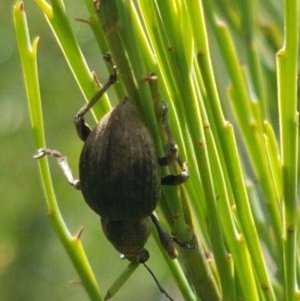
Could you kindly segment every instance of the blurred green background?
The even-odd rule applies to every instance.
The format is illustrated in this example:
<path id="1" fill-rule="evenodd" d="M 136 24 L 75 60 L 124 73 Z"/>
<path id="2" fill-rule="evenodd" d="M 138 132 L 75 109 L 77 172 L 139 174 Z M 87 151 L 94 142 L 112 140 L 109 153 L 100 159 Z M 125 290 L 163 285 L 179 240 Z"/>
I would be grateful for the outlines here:
<path id="1" fill-rule="evenodd" d="M 79 278 L 57 237 L 51 227 L 46 210 L 46 205 L 38 173 L 38 166 L 32 157 L 36 150 L 27 108 L 26 97 L 14 31 L 12 11 L 14 1 L 1 1 L 0 6 L 0 133 L 1 137 L 0 176 L 1 201 L 0 220 L 0 301 L 69 300 L 89 300 L 83 288 L 78 282 Z M 83 98 L 71 74 L 60 50 L 40 10 L 32 0 L 24 0 L 31 37 L 40 36 L 38 51 L 38 64 L 46 134 L 47 146 L 58 149 L 67 156 L 76 177 L 78 160 L 82 144 L 76 134 L 73 123 L 73 117 L 83 103 Z M 82 241 L 103 293 L 127 265 L 126 261 L 121 261 L 118 254 L 103 236 L 100 226 L 99 218 L 88 208 L 79 192 L 72 189 L 68 184 L 54 161 L 50 161 L 56 193 L 63 216 L 71 232 L 76 233 L 80 227 L 84 226 Z M 66 6 L 76 35 L 91 69 L 96 71 L 100 81 L 105 81 L 107 74 L 103 72 L 103 63 L 89 27 L 74 19 L 88 17 L 82 0 L 66 0 Z M 114 300 L 164 300 L 165 298 L 158 290 L 154 282 L 144 268 L 140 267 Z M 155 244 L 151 238 L 147 245 L 151 255 L 149 264 L 165 289 L 177 300 L 182 299 Z"/>

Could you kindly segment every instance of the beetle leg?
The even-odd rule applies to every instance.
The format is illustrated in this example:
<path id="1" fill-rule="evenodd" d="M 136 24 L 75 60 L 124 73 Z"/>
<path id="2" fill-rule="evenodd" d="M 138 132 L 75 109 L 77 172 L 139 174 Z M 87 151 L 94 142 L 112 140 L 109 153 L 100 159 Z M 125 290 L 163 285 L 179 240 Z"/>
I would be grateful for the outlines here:
<path id="1" fill-rule="evenodd" d="M 163 102 L 162 109 L 162 121 L 167 139 L 168 142 L 167 147 L 167 155 L 161 158 L 159 158 L 159 162 L 160 166 L 166 166 L 172 164 L 173 162 L 177 162 L 181 170 L 180 174 L 164 176 L 161 180 L 161 185 L 180 185 L 188 179 L 189 175 L 188 169 L 186 164 L 180 157 L 178 153 L 178 145 L 174 142 L 172 132 L 169 125 L 168 120 L 168 109 L 167 105 Z"/>
<path id="2" fill-rule="evenodd" d="M 112 66 L 112 72 L 110 75 L 108 80 L 100 90 L 81 108 L 75 116 L 75 125 L 78 136 L 84 141 L 86 140 L 91 130 L 90 130 L 89 126 L 85 123 L 84 116 L 94 105 L 104 94 L 109 88 L 112 85 L 116 82 L 117 78 L 117 74 L 116 67 L 113 63 L 110 55 L 108 53 L 105 57 L 104 55 L 104 60 Z"/>
<path id="3" fill-rule="evenodd" d="M 181 173 L 174 175 L 168 175 L 161 178 L 161 185 L 171 185 L 169 186 L 179 185 L 183 183 L 189 178 L 189 174 L 188 169 L 186 163 L 177 155 L 176 160 L 179 165 L 181 169 Z M 170 163 L 175 160 L 169 157 L 171 156 L 164 156 L 166 157 L 159 158 L 159 163 L 161 166 L 165 166 L 170 164 Z M 177 149 L 178 149 L 176 144 L 172 145 Z"/>
<path id="4" fill-rule="evenodd" d="M 72 172 L 70 167 L 67 161 L 67 158 L 65 157 L 59 152 L 55 150 L 48 149 L 42 148 L 44 149 L 39 149 L 36 155 L 34 155 L 34 156 L 35 159 L 39 159 L 46 156 L 50 156 L 56 158 L 59 165 L 68 182 L 75 188 L 79 190 L 80 190 L 80 181 L 76 179 L 73 178 Z"/>
<path id="5" fill-rule="evenodd" d="M 184 242 L 180 242 L 175 236 L 173 239 L 175 243 L 176 243 L 182 248 L 186 250 L 191 250 L 196 249 L 198 248 L 198 244 L 197 239 L 195 235 L 193 235 L 192 239 L 189 240 Z"/>
<path id="6" fill-rule="evenodd" d="M 172 259 L 177 258 L 178 256 L 177 250 L 176 250 L 173 237 L 164 229 L 158 220 L 156 216 L 152 213 L 150 217 L 156 228 L 158 232 L 159 238 L 162 245 Z"/>

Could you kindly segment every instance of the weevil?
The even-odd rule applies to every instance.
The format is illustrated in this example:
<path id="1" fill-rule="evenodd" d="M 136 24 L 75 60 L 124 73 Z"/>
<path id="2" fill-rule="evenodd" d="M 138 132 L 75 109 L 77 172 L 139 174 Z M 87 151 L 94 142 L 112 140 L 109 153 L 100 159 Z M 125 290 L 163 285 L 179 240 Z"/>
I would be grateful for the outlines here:
<path id="1" fill-rule="evenodd" d="M 116 67 L 112 62 L 110 56 L 106 56 L 107 62 L 111 65 L 112 71 L 106 84 L 99 90 L 97 94 L 82 107 L 75 116 L 75 125 L 78 135 L 84 143 L 79 162 L 79 180 L 74 179 L 70 168 L 65 157 L 59 151 L 48 149 L 40 149 L 34 158 L 41 158 L 45 156 L 52 156 L 56 158 L 69 183 L 81 191 L 86 202 L 100 217 L 103 231 L 106 237 L 112 244 L 125 258 L 134 263 L 145 263 L 149 257 L 149 253 L 144 247 L 150 235 L 152 222 L 154 224 L 158 232 L 161 243 L 171 258 L 176 258 L 177 254 L 173 238 L 161 225 L 153 212 L 160 199 L 161 185 L 179 185 L 188 179 L 188 170 L 185 163 L 179 158 L 177 145 L 171 139 L 170 129 L 167 122 L 166 111 L 166 106 L 163 106 L 163 117 L 168 143 L 166 156 L 158 159 L 156 155 L 155 147 L 151 136 L 135 103 L 128 96 L 112 110 L 105 115 L 92 131 L 85 121 L 84 116 L 110 87 L 117 81 L 117 72 Z M 181 173 L 160 178 L 160 167 L 169 164 L 173 160 L 177 161 L 181 168 Z"/>

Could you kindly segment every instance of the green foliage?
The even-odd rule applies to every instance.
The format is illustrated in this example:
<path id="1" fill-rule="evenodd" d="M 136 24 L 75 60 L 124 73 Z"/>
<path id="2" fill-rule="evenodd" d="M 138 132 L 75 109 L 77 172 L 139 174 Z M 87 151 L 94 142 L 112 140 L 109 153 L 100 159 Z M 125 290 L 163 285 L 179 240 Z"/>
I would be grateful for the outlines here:
<path id="1" fill-rule="evenodd" d="M 125 1 L 105 0 L 93 2 L 85 0 L 88 15 L 82 21 L 90 26 L 100 50 L 99 56 L 110 51 L 121 75 L 115 90 L 119 102 L 127 95 L 137 103 L 153 136 L 159 156 L 163 154 L 165 141 L 159 121 L 158 103 L 161 97 L 168 103 L 171 127 L 181 155 L 189 163 L 190 179 L 178 188 L 164 188 L 161 203 L 157 211 L 179 242 L 187 244 L 190 248 L 178 247 L 179 259 L 172 261 L 161 251 L 177 289 L 185 300 L 271 300 L 298 300 L 300 296 L 297 284 L 299 280 L 299 249 L 297 244 L 298 212 L 297 195 L 298 145 L 297 82 L 299 51 L 299 0 L 286 0 L 281 8 L 276 1 L 209 1 L 190 0 L 184 1 Z M 36 0 L 47 21 L 85 99 L 91 98 L 98 89 L 84 57 L 62 0 L 52 0 L 51 5 L 42 0 Z M 14 6 L 15 26 L 31 117 L 37 148 L 46 146 L 36 61 L 38 54 L 38 39 L 30 42 L 23 2 L 19 1 Z M 39 164 L 49 215 L 56 233 L 72 261 L 91 300 L 102 300 L 102 295 L 89 264 L 78 235 L 71 235 L 62 216 L 54 193 L 47 160 L 42 159 Z M 107 97 L 96 105 L 94 112 L 98 119 L 110 108 Z M 178 166 L 171 166 L 171 172 L 176 172 Z M 57 147 L 47 138 L 50 147 Z M 136 287 L 130 291 L 134 296 Z"/>

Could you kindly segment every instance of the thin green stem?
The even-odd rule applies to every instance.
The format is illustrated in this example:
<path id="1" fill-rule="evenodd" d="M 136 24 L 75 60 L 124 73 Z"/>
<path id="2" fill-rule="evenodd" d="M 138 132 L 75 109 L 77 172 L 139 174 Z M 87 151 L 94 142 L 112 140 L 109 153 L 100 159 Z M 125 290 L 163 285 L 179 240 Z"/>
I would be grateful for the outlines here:
<path id="1" fill-rule="evenodd" d="M 297 89 L 298 85 L 297 80 L 299 52 L 299 1 L 293 0 L 291 1 L 284 1 L 285 26 L 284 39 L 284 44 L 281 50 L 277 54 L 277 66 L 278 96 L 281 146 L 282 166 L 283 198 L 283 206 L 284 210 L 283 215 L 283 236 L 284 262 L 286 291 L 286 300 L 296 300 L 295 292 L 296 274 L 296 227 L 297 213 L 296 215 L 297 193 L 298 151 L 298 126 L 297 101 Z"/>
<path id="2" fill-rule="evenodd" d="M 34 129 L 37 148 L 45 147 L 45 142 L 43 120 L 39 87 L 37 65 L 36 61 L 37 57 L 38 38 L 31 44 L 28 30 L 27 21 L 24 9 L 24 3 L 21 1 L 17 1 L 14 7 L 14 17 L 18 46 L 23 69 L 24 78 L 30 112 L 32 126 Z M 39 164 L 40 172 L 46 198 L 47 202 L 48 215 L 52 223 L 53 227 L 70 257 L 74 265 L 91 300 L 96 301 L 101 301 L 100 290 L 91 268 L 88 262 L 80 240 L 81 230 L 77 235 L 72 236 L 64 222 L 63 218 L 60 212 L 53 188 L 48 163 L 46 159 L 40 159 Z"/>
<path id="3" fill-rule="evenodd" d="M 71 71 L 83 94 L 87 100 L 94 96 L 99 88 L 97 86 L 93 75 L 89 69 L 84 57 L 73 33 L 62 1 L 60 0 L 51 0 L 52 6 L 50 6 L 45 0 L 35 0 L 37 4 L 42 10 L 49 25 L 53 32 L 70 68 Z M 110 109 L 110 105 L 105 95 L 101 101 L 101 105 L 95 106 L 94 111 L 98 117 L 103 115 Z"/>

